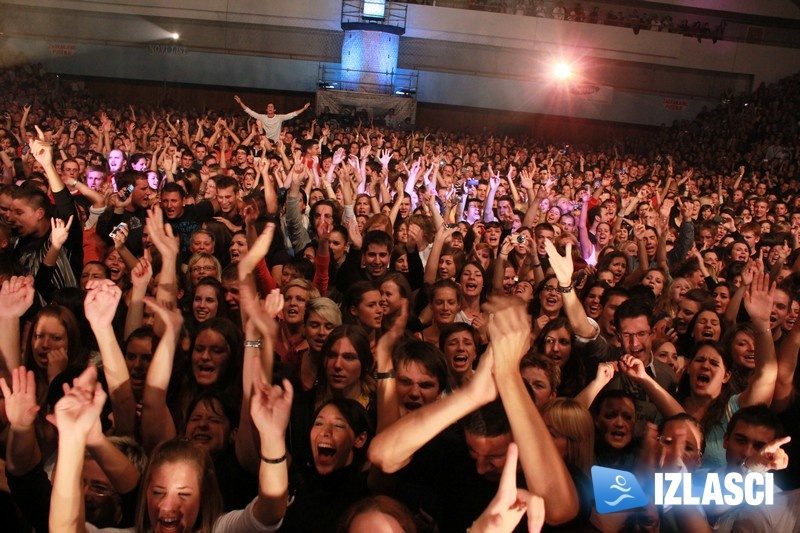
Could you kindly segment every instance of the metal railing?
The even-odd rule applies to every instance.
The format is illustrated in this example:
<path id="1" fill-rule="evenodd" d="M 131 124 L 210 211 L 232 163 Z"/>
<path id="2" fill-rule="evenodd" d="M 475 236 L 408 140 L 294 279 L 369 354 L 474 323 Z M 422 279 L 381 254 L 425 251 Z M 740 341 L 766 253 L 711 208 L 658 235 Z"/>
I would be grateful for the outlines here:
<path id="1" fill-rule="evenodd" d="M 361 27 L 373 25 L 378 26 L 382 26 L 385 30 L 400 34 L 404 33 L 406 28 L 407 4 L 390 1 L 385 2 L 385 10 L 382 17 L 377 16 L 365 15 L 364 10 L 365 0 L 342 0 L 341 22 L 343 29 L 356 26 Z M 367 0 L 367 4 L 372 3 Z"/>
<path id="2" fill-rule="evenodd" d="M 365 70 L 345 69 L 338 65 L 320 64 L 318 68 L 318 89 L 323 90 L 342 90 L 355 91 L 379 94 L 386 94 L 406 96 L 412 96 L 416 94 L 419 75 L 418 71 L 386 72 L 381 72 Z"/>

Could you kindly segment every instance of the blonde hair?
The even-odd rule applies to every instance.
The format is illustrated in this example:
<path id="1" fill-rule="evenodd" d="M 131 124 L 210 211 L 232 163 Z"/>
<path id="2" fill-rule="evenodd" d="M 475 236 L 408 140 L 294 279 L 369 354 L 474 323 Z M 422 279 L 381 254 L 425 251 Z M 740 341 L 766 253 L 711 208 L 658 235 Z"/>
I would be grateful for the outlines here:
<path id="1" fill-rule="evenodd" d="M 189 288 L 193 287 L 191 279 L 192 268 L 201 260 L 205 259 L 213 262 L 216 269 L 216 274 L 212 276 L 203 276 L 206 277 L 212 277 L 221 282 L 222 265 L 214 255 L 203 253 L 193 254 L 189 259 L 187 263 L 186 278 L 186 287 Z"/>
<path id="2" fill-rule="evenodd" d="M 293 287 L 299 287 L 305 290 L 308 294 L 308 299 L 311 300 L 315 298 L 319 298 L 320 296 L 319 290 L 312 283 L 307 280 L 300 278 L 296 278 L 287 283 L 281 287 L 281 293 L 284 297 L 289 289 Z"/>
<path id="3" fill-rule="evenodd" d="M 589 411 L 573 398 L 559 397 L 546 403 L 541 412 L 542 416 L 548 418 L 548 425 L 567 439 L 567 449 L 565 462 L 588 474 L 594 462 L 594 451 L 595 431 L 593 419 Z"/>
<path id="4" fill-rule="evenodd" d="M 310 314 L 312 312 L 316 313 L 332 324 L 334 325 L 334 327 L 341 325 L 342 321 L 341 311 L 338 305 L 332 300 L 326 297 L 317 297 L 309 300 L 306 306 L 304 321 L 307 321 Z"/>

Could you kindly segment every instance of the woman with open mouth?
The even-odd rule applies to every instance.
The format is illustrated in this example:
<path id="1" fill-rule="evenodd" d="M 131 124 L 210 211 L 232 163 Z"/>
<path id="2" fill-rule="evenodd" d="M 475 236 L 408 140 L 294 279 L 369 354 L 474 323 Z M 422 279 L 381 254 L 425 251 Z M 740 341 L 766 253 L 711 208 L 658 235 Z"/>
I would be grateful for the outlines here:
<path id="1" fill-rule="evenodd" d="M 340 515 L 352 504 L 368 495 L 364 466 L 369 442 L 374 434 L 373 425 L 367 412 L 359 402 L 344 398 L 334 398 L 321 405 L 313 415 L 313 423 L 306 439 L 310 442 L 311 457 L 308 463 L 301 466 L 292 477 L 288 487 L 293 495 L 292 504 L 285 509 L 282 531 L 332 531 Z"/>
<path id="2" fill-rule="evenodd" d="M 487 339 L 484 326 L 485 322 L 485 318 L 481 310 L 481 305 L 485 302 L 487 282 L 485 272 L 477 261 L 469 261 L 463 267 L 459 273 L 457 279 L 461 288 L 461 310 L 456 320 L 472 324 L 475 328 L 481 330 L 481 336 L 485 345 Z"/>
<path id="3" fill-rule="evenodd" d="M 534 321 L 539 317 L 546 316 L 552 320 L 560 315 L 563 305 L 562 296 L 558 289 L 558 281 L 554 274 L 550 274 L 538 286 L 532 305 Z"/>
<path id="4" fill-rule="evenodd" d="M 755 332 L 751 324 L 747 323 L 743 323 L 735 325 L 726 331 L 722 340 L 723 345 L 731 354 L 733 363 L 733 367 L 731 381 L 731 386 L 735 392 L 740 392 L 745 389 L 750 381 L 753 377 L 756 364 L 755 339 Z"/>
<path id="5" fill-rule="evenodd" d="M 634 432 L 637 414 L 634 398 L 623 390 L 608 390 L 600 393 L 593 403 L 592 408 L 596 432 L 595 447 L 597 464 L 603 467 L 632 470 L 639 450 L 639 442 L 635 439 Z"/>
<path id="6" fill-rule="evenodd" d="M 605 290 L 609 288 L 609 285 L 603 282 L 594 282 L 583 291 L 582 303 L 587 316 L 595 320 L 598 320 L 602 312 L 603 306 L 602 308 L 601 300 Z"/>
<path id="7" fill-rule="evenodd" d="M 69 367 L 80 369 L 84 368 L 88 360 L 88 355 L 81 340 L 79 324 L 74 314 L 66 307 L 55 305 L 48 305 L 40 310 L 36 315 L 31 326 L 25 350 L 25 366 L 34 372 L 36 379 L 37 399 L 42 407 L 50 384 L 55 378 Z"/>
<path id="8" fill-rule="evenodd" d="M 311 283 L 304 279 L 297 278 L 292 280 L 281 288 L 284 301 L 284 305 L 282 313 L 282 320 L 278 321 L 279 329 L 278 337 L 275 341 L 275 353 L 281 363 L 286 365 L 295 372 L 299 372 L 302 360 L 310 348 L 304 332 L 304 323 L 307 303 L 312 299 L 320 297 L 319 290 Z"/>

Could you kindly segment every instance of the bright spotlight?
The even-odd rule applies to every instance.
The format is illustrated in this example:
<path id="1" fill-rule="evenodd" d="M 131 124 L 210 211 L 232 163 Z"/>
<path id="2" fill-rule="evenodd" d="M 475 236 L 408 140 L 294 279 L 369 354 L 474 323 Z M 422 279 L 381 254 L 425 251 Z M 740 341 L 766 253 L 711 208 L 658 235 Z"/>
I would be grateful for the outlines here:
<path id="1" fill-rule="evenodd" d="M 180 34 L 176 32 L 174 32 L 170 34 L 170 36 L 173 40 L 177 40 L 180 38 Z"/>
<path id="2" fill-rule="evenodd" d="M 572 73 L 572 69 L 570 65 L 561 61 L 554 66 L 554 75 L 559 79 L 563 80 L 571 77 Z"/>

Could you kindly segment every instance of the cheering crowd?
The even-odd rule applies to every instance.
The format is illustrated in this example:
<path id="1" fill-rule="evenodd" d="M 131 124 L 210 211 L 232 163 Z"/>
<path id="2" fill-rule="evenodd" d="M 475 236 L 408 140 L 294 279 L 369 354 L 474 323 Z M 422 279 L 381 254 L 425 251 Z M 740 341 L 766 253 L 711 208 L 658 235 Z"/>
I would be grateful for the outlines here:
<path id="1" fill-rule="evenodd" d="M 309 531 L 782 531 L 800 527 L 797 455 L 795 370 L 800 342 L 800 193 L 797 180 L 799 75 L 740 96 L 690 121 L 599 147 L 449 131 L 399 131 L 363 123 L 354 128 L 314 119 L 308 105 L 281 111 L 233 96 L 229 110 L 124 105 L 69 90 L 35 64 L 2 71 L 0 225 L 0 418 L 7 485 L 0 498 L 8 531 Z M 772 506 L 647 506 L 612 514 L 597 513 L 590 479 L 593 465 L 631 471 L 646 485 L 655 472 L 727 473 L 772 472 L 779 491 Z"/>

